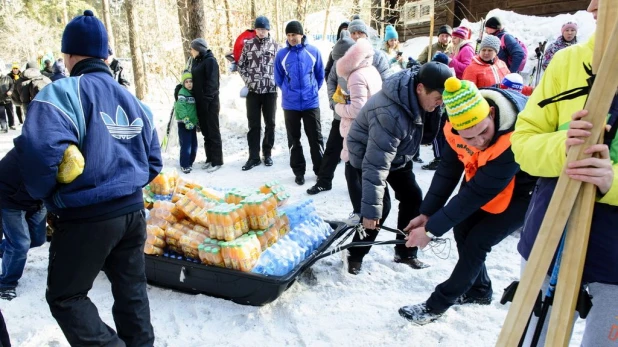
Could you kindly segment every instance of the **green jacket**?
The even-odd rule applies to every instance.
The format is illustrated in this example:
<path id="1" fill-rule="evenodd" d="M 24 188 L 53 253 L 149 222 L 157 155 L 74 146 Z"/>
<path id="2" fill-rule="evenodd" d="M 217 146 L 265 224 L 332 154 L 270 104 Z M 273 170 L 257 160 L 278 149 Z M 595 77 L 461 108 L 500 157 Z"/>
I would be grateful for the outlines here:
<path id="1" fill-rule="evenodd" d="M 176 118 L 179 122 L 181 122 L 185 124 L 186 129 L 190 130 L 195 128 L 198 123 L 197 112 L 196 108 L 195 99 L 192 95 L 190 91 L 183 86 L 178 94 L 178 99 L 175 103 L 174 107 Z"/>

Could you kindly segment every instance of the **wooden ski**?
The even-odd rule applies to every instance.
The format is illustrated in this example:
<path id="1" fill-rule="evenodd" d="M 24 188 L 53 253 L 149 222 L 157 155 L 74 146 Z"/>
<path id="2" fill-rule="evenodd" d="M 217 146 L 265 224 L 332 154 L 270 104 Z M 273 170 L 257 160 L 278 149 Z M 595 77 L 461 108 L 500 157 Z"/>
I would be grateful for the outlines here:
<path id="1" fill-rule="evenodd" d="M 577 198 L 580 194 L 582 183 L 570 179 L 563 170 L 559 178 L 553 195 L 517 290 L 498 339 L 497 346 L 517 346 L 522 336 L 552 259 L 555 253 L 562 234 L 573 209 Z M 583 145 L 570 147 L 566 162 L 570 162 L 588 157 L 582 153 L 587 148 L 599 140 L 604 130 L 605 120 L 618 85 L 618 70 L 611 64 L 618 53 L 618 45 L 606 45 L 613 38 L 618 38 L 618 28 L 616 24 L 616 13 L 611 7 L 616 8 L 616 0 L 600 0 L 598 14 L 593 65 L 604 73 L 597 75 L 584 108 L 589 111 L 589 116 L 585 118 L 594 124 L 591 134 Z M 584 201 L 596 195 L 596 189 L 584 188 L 577 207 L 583 210 L 581 215 L 575 215 L 571 220 L 571 238 L 570 243 L 572 248 L 574 243 L 585 238 L 586 242 L 590 226 L 591 211 L 589 202 Z M 560 275 L 574 271 L 571 267 L 583 266 L 585 247 L 583 253 L 573 254 L 572 260 L 562 261 L 568 268 L 561 268 Z M 569 313 L 555 313 L 554 326 L 563 326 L 573 315 L 573 307 L 567 308 Z M 570 278 L 563 276 L 565 281 L 577 292 L 580 284 L 574 284 L 578 277 L 581 282 L 581 273 Z M 566 330 L 550 332 L 561 337 L 567 341 L 571 334 L 565 334 Z M 577 294 L 574 299 L 567 298 L 568 293 L 563 292 L 560 300 L 577 300 Z M 565 249 L 563 257 L 574 250 Z M 554 310 L 561 306 L 554 303 Z M 557 344 L 545 344 L 550 347 Z M 577 235 L 580 231 L 585 235 Z"/>

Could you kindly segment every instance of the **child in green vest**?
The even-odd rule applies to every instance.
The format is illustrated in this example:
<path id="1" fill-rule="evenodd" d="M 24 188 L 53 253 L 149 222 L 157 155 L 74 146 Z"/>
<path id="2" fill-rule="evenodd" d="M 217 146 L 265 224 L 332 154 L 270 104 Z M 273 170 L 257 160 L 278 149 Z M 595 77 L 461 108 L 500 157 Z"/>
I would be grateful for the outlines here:
<path id="1" fill-rule="evenodd" d="M 179 92 L 174 107 L 175 112 L 178 123 L 178 133 L 180 145 L 180 161 L 181 171 L 186 174 L 190 173 L 195 160 L 198 147 L 196 125 L 197 127 L 198 121 L 195 100 L 191 92 L 193 85 L 192 76 L 190 72 L 185 72 L 182 76 L 182 87 Z"/>

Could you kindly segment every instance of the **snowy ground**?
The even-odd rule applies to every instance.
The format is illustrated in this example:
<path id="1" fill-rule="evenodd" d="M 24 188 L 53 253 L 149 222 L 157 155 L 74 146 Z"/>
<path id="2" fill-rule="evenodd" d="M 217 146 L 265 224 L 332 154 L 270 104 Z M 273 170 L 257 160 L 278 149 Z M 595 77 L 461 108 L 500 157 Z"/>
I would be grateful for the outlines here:
<path id="1" fill-rule="evenodd" d="M 365 260 L 362 273 L 355 277 L 344 272 L 340 255 L 336 255 L 318 262 L 312 268 L 316 281 L 303 277 L 276 301 L 264 307 L 244 306 L 202 295 L 189 295 L 149 286 L 152 320 L 156 336 L 156 346 L 244 346 L 249 345 L 288 346 L 490 346 L 494 345 L 508 309 L 498 303 L 503 288 L 519 277 L 520 257 L 515 249 L 519 236 L 513 235 L 504 240 L 488 257 L 487 264 L 494 288 L 494 300 L 490 306 L 454 306 L 446 316 L 422 328 L 411 324 L 399 317 L 397 311 L 400 306 L 425 301 L 436 285 L 448 277 L 458 259 L 454 241 L 450 249 L 440 254 L 427 251 L 420 254 L 422 260 L 432 265 L 426 270 L 415 270 L 392 262 L 393 250 L 389 247 L 374 247 Z M 305 190 L 315 183 L 315 176 L 308 170 L 305 186 L 297 186 L 290 168 L 282 112 L 277 113 L 276 145 L 273 151 L 274 167 L 259 166 L 248 172 L 242 172 L 240 168 L 248 156 L 246 141 L 246 122 L 244 100 L 237 97 L 242 83 L 238 75 L 223 78 L 221 94 L 222 105 L 221 120 L 225 166 L 214 174 L 209 174 L 198 168 L 205 158 L 202 149 L 199 153 L 195 171 L 188 176 L 206 185 L 225 187 L 255 187 L 275 178 L 283 183 L 296 199 L 308 198 Z M 68 346 L 67 342 L 50 313 L 44 298 L 48 248 L 47 244 L 30 252 L 25 272 L 17 290 L 18 297 L 10 302 L 0 300 L 0 307 L 5 317 L 14 346 Z M 332 190 L 313 197 L 320 215 L 325 219 L 338 220 L 346 218 L 351 210 L 342 165 L 338 165 Z M 90 297 L 97 306 L 103 320 L 113 327 L 111 308 L 113 302 L 109 284 L 104 274 L 100 274 L 90 292 Z M 172 105 L 167 96 L 152 95 L 151 104 L 162 135 Z M 321 91 L 322 133 L 328 135 L 332 118 L 323 87 Z M 434 172 L 423 171 L 415 165 L 416 179 L 426 193 Z M 529 17 L 527 22 L 513 22 L 522 24 L 547 20 L 546 28 L 557 32 L 565 17 L 550 20 Z M 177 156 L 178 148 L 172 145 L 164 154 L 165 166 L 178 168 Z M 0 135 L 0 155 L 12 147 L 12 139 L 19 131 Z M 580 345 L 583 323 L 577 323 L 571 346 Z M 430 147 L 421 147 L 421 156 L 427 162 L 434 158 Z M 385 225 L 395 227 L 396 213 L 395 207 Z M 420 52 L 423 44 L 419 38 L 409 49 Z M 383 232 L 378 239 L 389 240 L 393 236 Z M 311 162 L 305 140 L 305 157 Z M 592 20 L 579 13 L 574 17 L 585 19 Z"/>

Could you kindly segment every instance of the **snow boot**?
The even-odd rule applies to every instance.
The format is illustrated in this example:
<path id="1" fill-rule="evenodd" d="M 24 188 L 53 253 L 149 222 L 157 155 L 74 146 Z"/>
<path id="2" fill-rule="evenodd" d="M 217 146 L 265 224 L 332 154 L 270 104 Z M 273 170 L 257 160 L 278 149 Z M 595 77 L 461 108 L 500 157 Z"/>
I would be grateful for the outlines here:
<path id="1" fill-rule="evenodd" d="M 444 315 L 444 312 L 439 312 L 432 309 L 426 305 L 426 302 L 414 305 L 404 306 L 399 309 L 399 314 L 401 316 L 409 321 L 418 325 L 424 325 L 432 322 Z"/>

